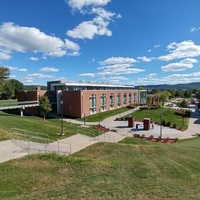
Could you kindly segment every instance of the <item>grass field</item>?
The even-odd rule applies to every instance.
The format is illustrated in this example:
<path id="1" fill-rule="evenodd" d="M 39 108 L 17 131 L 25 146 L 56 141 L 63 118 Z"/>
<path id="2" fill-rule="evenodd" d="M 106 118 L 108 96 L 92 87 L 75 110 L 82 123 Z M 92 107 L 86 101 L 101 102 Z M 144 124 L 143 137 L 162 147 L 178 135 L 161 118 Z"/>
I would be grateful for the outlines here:
<path id="1" fill-rule="evenodd" d="M 0 112 L 0 141 L 4 140 L 9 138 L 10 129 L 13 128 L 23 129 L 25 130 L 47 134 L 49 135 L 51 140 L 56 140 L 61 137 L 57 135 L 61 132 L 61 121 L 58 119 L 48 119 L 45 121 L 43 121 L 43 118 L 34 116 L 26 116 L 20 117 L 20 116 L 16 114 L 12 114 L 1 111 Z M 66 137 L 73 135 L 77 133 L 77 127 L 80 127 L 80 125 L 71 124 L 65 121 L 63 121 L 63 130 Z M 92 127 L 90 127 L 86 129 L 89 130 L 97 135 L 100 133 L 95 129 Z M 83 133 L 87 135 L 87 132 L 86 131 Z"/>
<path id="2" fill-rule="evenodd" d="M 177 200 L 200 199 L 200 191 L 199 187 L 200 183 L 200 138 L 180 141 L 174 144 L 159 144 L 132 138 L 128 138 L 118 144 L 99 143 L 94 145 L 68 157 L 51 154 L 27 156 L 23 158 L 10 161 L 0 164 L 0 199 L 6 199 L 13 200 L 18 199 L 22 200 L 31 199 L 40 199 L 44 200 L 63 199 L 83 200 L 112 199 L 160 200 L 164 199 Z"/>
<path id="3" fill-rule="evenodd" d="M 166 123 L 170 121 L 171 123 L 171 125 L 176 124 L 176 126 L 180 128 L 187 129 L 188 125 L 189 119 L 188 117 L 184 117 L 184 119 L 179 115 L 175 115 L 175 110 L 171 109 L 161 108 L 158 109 L 140 110 L 132 114 L 135 118 L 136 120 L 141 121 L 145 118 L 152 118 L 154 122 L 160 123 L 161 119 L 160 116 L 162 113 L 163 118 L 166 122 Z"/>

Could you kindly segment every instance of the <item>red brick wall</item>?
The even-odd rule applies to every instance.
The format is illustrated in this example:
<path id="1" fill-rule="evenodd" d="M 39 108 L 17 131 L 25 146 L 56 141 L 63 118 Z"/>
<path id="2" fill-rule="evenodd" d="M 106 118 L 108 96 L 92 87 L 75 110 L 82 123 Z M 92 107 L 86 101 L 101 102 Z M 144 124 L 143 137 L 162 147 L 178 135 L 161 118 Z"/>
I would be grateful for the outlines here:
<path id="1" fill-rule="evenodd" d="M 63 107 L 63 115 L 70 116 L 70 112 L 71 112 L 71 116 L 78 117 L 83 117 L 85 113 L 86 117 L 87 116 L 91 115 L 90 106 L 90 96 L 93 94 L 97 95 L 96 96 L 96 113 L 98 113 L 100 108 L 101 108 L 101 96 L 102 94 L 106 94 L 106 109 L 105 111 L 111 110 L 110 107 L 110 96 L 113 92 L 114 96 L 114 106 L 113 110 L 118 108 L 117 101 L 117 97 L 118 93 L 121 93 L 121 106 L 119 107 L 123 107 L 129 105 L 129 94 L 131 91 L 132 95 L 132 104 L 134 99 L 133 93 L 136 92 L 138 98 L 138 90 L 83 90 L 81 91 L 63 91 L 62 93 Z M 124 96 L 125 92 L 127 95 L 127 103 L 128 104 L 124 105 Z"/>

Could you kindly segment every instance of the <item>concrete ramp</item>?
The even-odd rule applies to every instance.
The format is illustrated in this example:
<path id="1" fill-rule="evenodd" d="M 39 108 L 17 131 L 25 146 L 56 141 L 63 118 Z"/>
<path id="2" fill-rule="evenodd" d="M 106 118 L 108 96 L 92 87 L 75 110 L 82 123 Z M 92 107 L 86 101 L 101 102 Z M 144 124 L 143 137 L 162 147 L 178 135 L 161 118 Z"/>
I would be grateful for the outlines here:
<path id="1" fill-rule="evenodd" d="M 8 140 L 0 142 L 0 163 L 5 162 L 9 160 L 22 157 L 28 154 L 28 152 L 26 152 L 20 147 L 14 143 L 10 140 Z"/>

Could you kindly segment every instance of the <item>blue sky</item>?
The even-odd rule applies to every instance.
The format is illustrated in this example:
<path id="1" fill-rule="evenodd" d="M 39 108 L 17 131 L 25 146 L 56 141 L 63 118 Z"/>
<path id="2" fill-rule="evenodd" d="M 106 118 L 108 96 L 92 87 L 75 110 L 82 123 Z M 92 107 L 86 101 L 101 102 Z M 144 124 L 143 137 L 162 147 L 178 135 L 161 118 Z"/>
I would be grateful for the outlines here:
<path id="1" fill-rule="evenodd" d="M 11 77 L 18 80 L 27 85 L 46 85 L 47 81 L 55 80 L 78 81 L 90 81 L 107 82 L 117 84 L 141 85 L 160 84 L 171 84 L 195 82 L 200 82 L 200 0 L 17 0 L 0 0 L 0 66 L 5 66 L 9 67 L 11 73 Z"/>

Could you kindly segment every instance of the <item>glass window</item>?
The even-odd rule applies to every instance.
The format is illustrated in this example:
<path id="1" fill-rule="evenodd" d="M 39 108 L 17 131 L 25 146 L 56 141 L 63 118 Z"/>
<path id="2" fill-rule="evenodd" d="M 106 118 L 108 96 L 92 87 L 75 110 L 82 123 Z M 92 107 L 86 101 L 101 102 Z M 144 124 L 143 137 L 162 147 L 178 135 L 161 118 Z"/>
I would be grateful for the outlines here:
<path id="1" fill-rule="evenodd" d="M 95 113 L 96 111 L 96 95 L 94 94 L 93 93 L 90 97 L 90 111 L 91 113 Z"/>
<path id="2" fill-rule="evenodd" d="M 117 104 L 119 108 L 121 105 L 121 93 L 118 93 L 117 98 Z"/>

